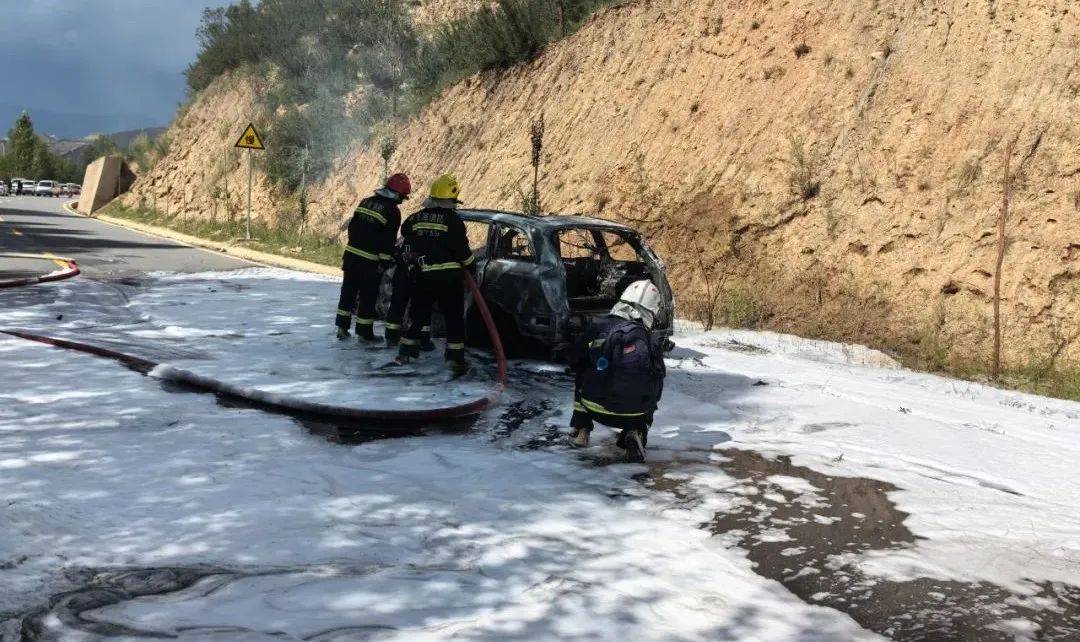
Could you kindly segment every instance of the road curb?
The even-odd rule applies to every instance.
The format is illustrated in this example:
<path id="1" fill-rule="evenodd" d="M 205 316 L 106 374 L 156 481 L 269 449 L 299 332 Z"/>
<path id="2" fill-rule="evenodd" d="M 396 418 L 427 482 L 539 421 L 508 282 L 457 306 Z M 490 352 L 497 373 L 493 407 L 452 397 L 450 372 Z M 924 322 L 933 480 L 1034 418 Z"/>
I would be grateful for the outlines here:
<path id="1" fill-rule="evenodd" d="M 63 207 L 70 214 L 87 217 L 120 227 L 213 252 L 228 255 L 262 265 L 318 274 L 341 277 L 341 269 L 317 263 L 250 249 L 242 246 L 205 239 L 178 232 L 167 228 L 136 222 L 121 218 L 107 215 L 87 215 L 80 212 L 72 206 L 72 202 L 66 202 Z"/>

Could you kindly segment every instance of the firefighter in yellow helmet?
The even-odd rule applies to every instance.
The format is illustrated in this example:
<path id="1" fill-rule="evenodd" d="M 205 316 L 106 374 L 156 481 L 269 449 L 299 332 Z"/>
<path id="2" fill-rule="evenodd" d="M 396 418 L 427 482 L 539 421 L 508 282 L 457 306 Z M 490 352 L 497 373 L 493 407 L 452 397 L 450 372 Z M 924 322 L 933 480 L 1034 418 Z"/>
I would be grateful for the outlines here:
<path id="1" fill-rule="evenodd" d="M 464 354 L 465 329 L 464 318 L 464 288 L 461 269 L 473 269 L 475 260 L 468 245 L 465 226 L 456 210 L 459 203 L 460 186 L 452 174 L 443 174 L 432 183 L 429 196 L 422 204 L 422 209 L 411 216 L 402 226 L 403 254 L 414 267 L 417 276 L 406 330 L 400 341 L 398 363 L 407 363 L 418 356 L 422 329 L 430 324 L 433 303 L 437 303 L 446 318 L 446 357 L 457 376 L 469 370 Z"/>

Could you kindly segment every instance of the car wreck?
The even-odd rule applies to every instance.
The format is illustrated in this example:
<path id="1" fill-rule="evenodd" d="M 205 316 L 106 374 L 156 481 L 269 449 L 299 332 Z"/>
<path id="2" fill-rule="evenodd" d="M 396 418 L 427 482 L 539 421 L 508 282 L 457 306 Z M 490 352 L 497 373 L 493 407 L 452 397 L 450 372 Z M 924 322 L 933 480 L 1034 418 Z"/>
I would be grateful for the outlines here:
<path id="1" fill-rule="evenodd" d="M 633 229 L 616 222 L 591 217 L 558 215 L 536 216 L 494 210 L 462 209 L 458 211 L 465 223 L 470 246 L 476 259 L 476 277 L 508 350 L 520 353 L 544 351 L 556 358 L 584 331 L 591 319 L 607 314 L 626 286 L 644 278 L 655 284 L 665 300 L 654 330 L 664 337 L 672 334 L 675 304 L 663 262 Z M 486 337 L 479 314 L 469 300 L 465 305 L 469 342 L 482 344 Z M 385 276 L 378 311 L 384 316 L 389 304 L 390 274 Z M 437 334 L 441 324 L 437 317 L 433 325 Z"/>

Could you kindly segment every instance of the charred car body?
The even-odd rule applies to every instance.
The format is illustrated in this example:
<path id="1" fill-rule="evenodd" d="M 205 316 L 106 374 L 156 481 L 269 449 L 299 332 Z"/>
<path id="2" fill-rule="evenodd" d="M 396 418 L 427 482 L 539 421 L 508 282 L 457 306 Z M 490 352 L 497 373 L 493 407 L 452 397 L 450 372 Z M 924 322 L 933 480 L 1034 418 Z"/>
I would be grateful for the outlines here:
<path id="1" fill-rule="evenodd" d="M 662 336 L 671 336 L 674 316 L 673 296 L 663 263 L 635 231 L 622 224 L 595 218 L 575 216 L 552 216 L 538 217 L 503 211 L 462 209 L 458 211 L 465 223 L 470 245 L 476 259 L 477 280 L 504 339 L 509 346 L 524 349 L 538 347 L 557 355 L 584 330 L 591 319 L 607 314 L 625 288 L 635 281 L 646 279 L 654 283 L 665 299 L 654 330 Z M 482 342 L 486 335 L 478 313 L 469 300 L 466 311 L 470 341 Z M 389 278 L 385 278 L 378 312 L 385 314 L 389 299 Z"/>

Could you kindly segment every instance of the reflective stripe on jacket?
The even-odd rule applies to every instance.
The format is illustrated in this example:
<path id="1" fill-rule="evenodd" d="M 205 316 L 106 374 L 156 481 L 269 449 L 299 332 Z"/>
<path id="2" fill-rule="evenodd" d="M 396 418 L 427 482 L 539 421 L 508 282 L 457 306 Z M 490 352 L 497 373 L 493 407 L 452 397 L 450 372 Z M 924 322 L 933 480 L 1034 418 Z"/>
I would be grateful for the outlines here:
<path id="1" fill-rule="evenodd" d="M 348 228 L 348 241 L 343 254 L 343 267 L 347 267 L 357 260 L 363 261 L 388 262 L 393 260 L 394 247 L 400 225 L 400 212 L 397 200 L 378 194 L 362 200 L 354 212 Z"/>
<path id="2" fill-rule="evenodd" d="M 411 255 L 417 257 L 416 261 L 422 272 L 429 272 L 458 269 L 472 265 L 475 260 L 469 248 L 464 223 L 455 210 L 442 207 L 432 207 L 423 209 L 409 217 L 402 226 L 403 242 Z"/>

